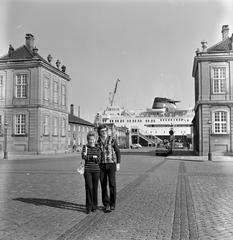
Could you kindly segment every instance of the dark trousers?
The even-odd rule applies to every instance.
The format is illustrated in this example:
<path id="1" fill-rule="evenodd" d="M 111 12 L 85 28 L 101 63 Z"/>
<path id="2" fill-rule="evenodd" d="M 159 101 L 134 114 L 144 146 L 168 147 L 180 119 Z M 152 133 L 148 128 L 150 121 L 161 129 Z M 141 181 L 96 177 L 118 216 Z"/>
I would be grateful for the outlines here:
<path id="1" fill-rule="evenodd" d="M 85 185 L 86 197 L 86 209 L 90 210 L 97 209 L 98 203 L 98 184 L 100 176 L 100 173 L 98 172 L 84 172 Z"/>
<path id="2" fill-rule="evenodd" d="M 116 198 L 116 164 L 114 163 L 108 163 L 104 164 L 101 164 L 100 167 L 100 178 L 102 194 L 102 201 L 104 206 L 114 206 L 115 208 Z M 109 186 L 110 198 L 108 194 L 107 184 L 108 182 Z"/>

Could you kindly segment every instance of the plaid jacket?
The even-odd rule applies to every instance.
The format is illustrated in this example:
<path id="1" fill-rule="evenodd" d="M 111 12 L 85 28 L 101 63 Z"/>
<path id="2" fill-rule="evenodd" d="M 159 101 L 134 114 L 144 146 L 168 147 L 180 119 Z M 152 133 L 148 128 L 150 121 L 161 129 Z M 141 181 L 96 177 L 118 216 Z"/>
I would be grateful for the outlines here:
<path id="1" fill-rule="evenodd" d="M 120 151 L 119 147 L 116 140 L 110 136 L 108 136 L 105 140 L 104 142 L 99 138 L 97 142 L 97 145 L 101 151 L 101 159 L 100 163 L 120 163 L 121 158 Z"/>

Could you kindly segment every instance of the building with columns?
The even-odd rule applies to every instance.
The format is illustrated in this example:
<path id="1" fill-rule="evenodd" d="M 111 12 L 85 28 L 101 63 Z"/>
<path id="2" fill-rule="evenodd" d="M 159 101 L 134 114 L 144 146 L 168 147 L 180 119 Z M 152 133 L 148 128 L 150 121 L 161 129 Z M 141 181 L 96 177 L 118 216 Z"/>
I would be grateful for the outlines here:
<path id="1" fill-rule="evenodd" d="M 202 49 L 196 51 L 196 55 L 194 59 L 192 76 L 194 77 L 195 83 L 195 116 L 193 121 L 194 147 L 195 152 L 199 155 L 206 155 L 210 154 L 219 155 L 228 154 L 233 152 L 233 134 L 232 136 L 233 128 L 233 34 L 229 37 L 229 29 L 228 25 L 222 25 L 222 40 L 209 48 L 206 41 L 201 41 Z"/>
<path id="2" fill-rule="evenodd" d="M 71 80 L 69 76 L 66 72 L 66 67 L 61 65 L 59 59 L 53 65 L 52 56 L 48 55 L 47 60 L 40 56 L 37 49 L 34 44 L 34 36 L 31 34 L 26 34 L 26 40 L 24 45 L 16 49 L 10 45 L 7 54 L 0 58 L 0 127 L 1 131 L 0 138 L 0 146 L 2 150 L 7 142 L 7 151 L 10 153 L 27 153 L 36 154 L 58 152 L 64 152 L 67 147 L 68 141 L 67 130 L 68 132 L 68 121 L 67 92 L 67 86 Z M 3 130 L 4 126 L 7 127 L 7 134 L 4 138 Z"/>

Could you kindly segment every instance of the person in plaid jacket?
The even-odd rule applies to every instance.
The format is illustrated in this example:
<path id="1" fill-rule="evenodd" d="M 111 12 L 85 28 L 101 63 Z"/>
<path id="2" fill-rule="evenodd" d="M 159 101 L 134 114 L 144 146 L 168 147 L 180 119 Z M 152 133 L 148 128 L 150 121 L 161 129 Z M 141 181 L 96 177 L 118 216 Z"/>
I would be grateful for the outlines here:
<path id="1" fill-rule="evenodd" d="M 110 136 L 108 134 L 108 129 L 106 125 L 102 124 L 98 126 L 98 133 L 99 137 L 97 142 L 97 146 L 98 146 L 101 152 L 100 167 L 100 178 L 102 194 L 102 201 L 104 206 L 104 210 L 105 212 L 109 212 L 113 210 L 115 210 L 116 202 L 116 171 L 120 171 L 120 163 L 121 157 L 119 147 L 116 140 Z M 107 183 L 109 183 L 109 195 L 108 192 L 108 188 Z"/>

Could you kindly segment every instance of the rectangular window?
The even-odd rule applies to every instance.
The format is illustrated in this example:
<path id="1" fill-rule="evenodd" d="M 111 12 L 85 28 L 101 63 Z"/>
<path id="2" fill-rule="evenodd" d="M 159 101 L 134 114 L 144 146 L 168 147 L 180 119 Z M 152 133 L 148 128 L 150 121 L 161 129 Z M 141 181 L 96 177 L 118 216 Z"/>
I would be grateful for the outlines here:
<path id="1" fill-rule="evenodd" d="M 62 84 L 61 91 L 61 102 L 62 106 L 65 106 L 66 104 L 66 87 L 63 85 Z"/>
<path id="2" fill-rule="evenodd" d="M 25 74 L 20 74 L 16 75 L 16 94 L 15 92 L 16 98 L 26 98 L 27 96 L 27 75 Z"/>
<path id="3" fill-rule="evenodd" d="M 49 116 L 44 116 L 44 135 L 49 135 Z"/>
<path id="4" fill-rule="evenodd" d="M 54 103 L 58 103 L 58 82 L 54 81 L 53 89 L 54 97 Z"/>
<path id="5" fill-rule="evenodd" d="M 213 71 L 213 93 L 223 93 L 225 92 L 226 76 L 226 68 L 222 68 L 224 67 L 220 68 L 214 68 Z"/>
<path id="6" fill-rule="evenodd" d="M 0 115 L 0 134 L 3 134 L 4 131 L 3 126 L 4 128 L 2 120 L 2 118 L 3 120 L 2 115 Z"/>
<path id="7" fill-rule="evenodd" d="M 66 131 L 66 120 L 64 117 L 62 120 L 61 132 L 61 136 L 65 136 L 66 134 L 64 133 L 66 133 L 65 129 Z"/>
<path id="8" fill-rule="evenodd" d="M 58 135 L 58 119 L 59 118 L 55 117 L 53 119 L 53 135 L 56 136 Z"/>
<path id="9" fill-rule="evenodd" d="M 49 78 L 45 77 L 44 80 L 44 98 L 45 100 L 49 100 L 50 95 L 49 84 Z"/>
<path id="10" fill-rule="evenodd" d="M 24 114 L 17 114 L 15 117 L 15 134 L 18 135 L 25 135 L 26 133 L 26 115 Z"/>
<path id="11" fill-rule="evenodd" d="M 3 99 L 4 97 L 4 78 L 1 74 L 0 79 L 0 99 Z"/>
<path id="12" fill-rule="evenodd" d="M 223 133 L 225 133 L 223 134 L 227 133 L 227 112 L 223 111 L 219 111 L 214 113 L 214 133 L 220 134 Z"/>

